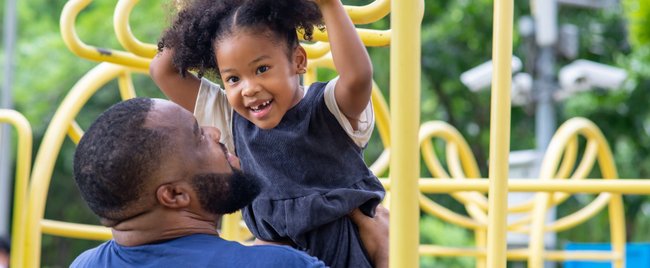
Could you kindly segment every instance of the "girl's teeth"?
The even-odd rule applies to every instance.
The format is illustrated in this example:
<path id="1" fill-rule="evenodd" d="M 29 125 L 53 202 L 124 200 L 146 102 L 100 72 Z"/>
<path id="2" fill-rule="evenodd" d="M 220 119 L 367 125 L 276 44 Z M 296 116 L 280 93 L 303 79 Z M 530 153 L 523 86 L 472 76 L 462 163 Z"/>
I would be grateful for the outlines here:
<path id="1" fill-rule="evenodd" d="M 257 106 L 251 107 L 252 110 L 259 110 L 260 106 L 262 106 L 262 107 L 267 105 L 270 104 L 271 100 L 268 100 Z"/>

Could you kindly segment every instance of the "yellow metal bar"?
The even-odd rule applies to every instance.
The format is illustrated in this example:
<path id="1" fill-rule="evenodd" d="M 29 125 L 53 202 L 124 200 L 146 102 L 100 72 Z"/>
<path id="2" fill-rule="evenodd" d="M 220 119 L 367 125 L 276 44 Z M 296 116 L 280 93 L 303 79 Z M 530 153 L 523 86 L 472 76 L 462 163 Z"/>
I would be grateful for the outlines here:
<path id="1" fill-rule="evenodd" d="M 357 31 L 362 41 L 366 46 L 375 47 L 386 46 L 390 45 L 391 41 L 391 30 L 381 30 L 369 29 L 357 28 Z M 313 34 L 313 41 L 319 41 L 328 42 L 327 32 L 323 32 L 317 29 L 314 29 Z"/>
<path id="2" fill-rule="evenodd" d="M 128 52 L 90 46 L 82 42 L 77 35 L 75 31 L 75 21 L 79 12 L 87 6 L 92 0 L 69 0 L 63 8 L 60 20 L 60 29 L 63 40 L 66 45 L 72 52 L 80 57 L 95 61 L 105 61 L 124 65 L 148 71 L 149 64 L 152 59 L 140 57 Z"/>
<path id="3" fill-rule="evenodd" d="M 419 103 L 420 93 L 420 35 L 421 23 L 423 16 L 424 0 L 417 1 L 392 1 L 391 27 L 395 32 L 395 37 L 390 48 L 390 79 L 391 135 L 391 145 L 390 174 L 392 190 L 391 194 L 390 241 L 389 249 L 390 253 L 389 261 L 390 267 L 419 267 L 418 255 L 419 235 L 419 209 L 417 181 L 420 169 L 419 165 L 418 140 L 417 136 L 420 118 L 420 107 Z"/>
<path id="4" fill-rule="evenodd" d="M 238 212 L 226 215 L 223 216 L 221 223 L 222 223 L 220 235 L 225 239 L 235 241 L 242 241 L 241 232 L 240 232 L 241 212 Z"/>
<path id="5" fill-rule="evenodd" d="M 546 251 L 543 258 L 552 261 L 573 260 L 611 261 L 621 259 L 621 255 L 619 254 L 603 251 L 592 250 L 590 251 L 574 251 L 570 252 L 566 251 Z M 421 245 L 418 250 L 422 256 L 460 257 L 466 256 L 479 258 L 484 257 L 488 254 L 484 248 L 473 248 L 451 247 L 432 245 Z M 528 259 L 528 252 L 524 249 L 515 249 L 507 251 L 507 259 L 512 260 L 524 260 Z"/>
<path id="6" fill-rule="evenodd" d="M 555 192 L 578 193 L 598 193 L 605 192 L 627 194 L 650 194 L 650 180 L 641 178 L 618 180 L 602 180 L 598 179 L 582 180 L 558 180 L 538 181 L 521 178 L 510 178 L 508 187 L 510 192 Z M 473 179 L 463 180 L 449 179 L 421 178 L 419 181 L 419 189 L 424 193 L 443 193 L 469 191 L 488 192 L 489 188 L 489 181 L 486 179 Z M 390 181 L 385 178 L 379 179 L 386 188 L 391 188 Z"/>
<path id="7" fill-rule="evenodd" d="M 363 6 L 344 6 L 353 23 L 358 24 L 368 24 L 379 20 L 389 14 L 391 5 L 390 0 L 376 0 L 371 3 L 367 5 Z"/>
<path id="8" fill-rule="evenodd" d="M 508 188 L 508 160 L 510 139 L 511 75 L 512 43 L 513 13 L 513 0 L 494 0 L 493 30 L 493 57 L 494 70 L 492 83 L 491 103 L 489 169 L 489 176 L 490 182 L 488 216 L 488 244 L 487 267 L 492 268 L 506 267 L 506 213 Z"/>
<path id="9" fill-rule="evenodd" d="M 119 0 L 114 11 L 113 23 L 116 36 L 121 45 L 127 50 L 138 56 L 146 58 L 153 58 L 157 52 L 157 45 L 149 44 L 140 41 L 132 33 L 129 22 L 130 14 L 135 6 L 140 0 Z"/>
<path id="10" fill-rule="evenodd" d="M 76 121 L 72 121 L 68 129 L 68 137 L 76 144 L 78 144 L 84 132 L 81 127 L 80 127 Z"/>
<path id="11" fill-rule="evenodd" d="M 375 175 L 384 174 L 388 169 L 390 162 L 390 114 L 388 105 L 381 92 L 377 84 L 373 80 L 373 87 L 371 97 L 376 124 L 375 124 L 384 148 L 384 149 L 380 155 L 369 167 Z"/>
<path id="12" fill-rule="evenodd" d="M 103 85 L 129 69 L 122 66 L 106 63 L 101 63 L 90 71 L 74 85 L 55 113 L 45 134 L 35 159 L 30 183 L 26 230 L 28 229 L 26 243 L 26 267 L 40 267 L 41 233 L 41 220 L 43 219 L 48 190 L 56 158 L 69 127 L 74 118 L 92 95 Z M 133 71 L 146 72 L 140 69 L 131 69 Z"/>
<path id="13" fill-rule="evenodd" d="M 378 85 L 373 81 L 373 87 L 371 97 L 376 121 L 376 125 L 378 132 L 380 138 L 385 149 L 390 147 L 390 114 L 389 107 Z"/>
<path id="14" fill-rule="evenodd" d="M 477 257 L 486 255 L 484 248 L 469 248 L 453 247 L 449 247 L 434 245 L 419 245 L 419 253 L 423 256 L 442 256 L 449 257 L 472 256 Z"/>
<path id="15" fill-rule="evenodd" d="M 328 53 L 329 51 L 330 53 L 330 47 L 329 43 L 325 42 L 316 42 L 312 44 L 306 44 L 304 43 L 300 45 L 305 49 L 305 50 L 309 59 L 317 59 L 322 57 Z"/>
<path id="16" fill-rule="evenodd" d="M 611 193 L 601 193 L 596 199 L 592 201 L 586 206 L 581 209 L 561 218 L 556 220 L 551 226 L 548 226 L 544 229 L 548 231 L 553 231 L 557 232 L 566 230 L 579 224 L 589 219 L 594 216 L 610 203 L 611 199 Z"/>
<path id="17" fill-rule="evenodd" d="M 478 166 L 469 146 L 463 137 L 454 127 L 443 121 L 432 121 L 422 124 L 419 136 L 421 152 L 425 163 L 434 176 L 441 178 L 449 178 L 450 176 L 443 168 L 435 155 L 430 139 L 434 137 L 442 139 L 447 143 L 447 164 L 451 171 L 454 179 L 464 179 L 467 177 L 476 177 L 480 176 Z M 487 210 L 487 199 L 483 195 L 475 193 L 466 192 L 464 193 L 452 193 L 451 195 L 465 205 L 470 206 L 476 206 L 476 209 Z M 484 217 L 476 213 L 484 214 L 472 208 L 468 208 L 473 217 L 478 218 Z"/>
<path id="18" fill-rule="evenodd" d="M 124 71 L 118 75 L 118 83 L 120 95 L 123 101 L 124 100 L 130 99 L 136 97 L 136 94 L 134 86 L 132 81 L 131 74 L 129 71 Z"/>
<path id="19" fill-rule="evenodd" d="M 112 238 L 112 233 L 110 228 L 94 225 L 83 224 L 66 222 L 45 219 L 41 221 L 42 233 L 47 234 L 64 237 L 81 239 L 105 241 Z"/>
<path id="20" fill-rule="evenodd" d="M 626 181 L 617 180 L 613 181 L 618 177 L 611 151 L 604 137 L 598 128 L 591 122 L 583 118 L 573 118 L 561 126 L 554 136 L 548 148 L 547 153 L 542 163 L 540 177 L 542 180 L 549 181 L 554 174 L 554 170 L 558 165 L 561 155 L 559 152 L 563 151 L 570 139 L 574 137 L 575 133 L 578 133 L 586 138 L 589 144 L 596 144 L 587 147 L 589 152 L 597 148 L 597 157 L 603 178 L 618 185 Z M 528 266 L 532 268 L 542 267 L 543 261 L 541 257 L 544 251 L 543 242 L 545 216 L 549 202 L 550 193 L 538 193 L 536 196 L 536 203 L 533 212 L 533 217 L 530 234 L 531 242 L 529 249 L 529 253 L 531 257 L 528 262 Z M 625 231 L 622 201 L 619 195 L 612 195 L 612 199 L 609 204 L 611 233 L 611 239 L 613 247 L 613 252 L 620 254 L 624 254 L 625 246 Z M 622 267 L 624 260 L 618 260 L 614 262 L 614 267 Z M 611 189 L 603 189 L 602 192 L 611 192 Z M 579 171 L 583 174 L 587 171 Z M 637 189 L 626 189 L 629 190 L 639 190 Z M 586 188 L 586 186 L 580 188 Z"/>
<path id="21" fill-rule="evenodd" d="M 570 172 L 573 170 L 577 155 L 578 145 L 578 140 L 577 136 L 570 140 L 565 151 L 564 152 L 562 160 L 562 164 L 555 176 L 561 178 L 569 177 Z"/>
<path id="22" fill-rule="evenodd" d="M 13 110 L 0 109 L 0 123 L 10 123 L 16 129 L 17 135 L 17 147 L 16 166 L 14 186 L 14 199 L 12 225 L 11 251 L 10 262 L 10 267 L 24 267 L 25 252 L 24 247 L 26 230 L 25 228 L 27 192 L 31 161 L 32 147 L 33 143 L 31 126 L 25 117 L 21 114 Z"/>
<path id="23" fill-rule="evenodd" d="M 420 195 L 420 204 L 422 211 L 435 216 L 450 223 L 464 227 L 469 229 L 473 229 L 477 230 L 481 229 L 485 229 L 486 223 L 484 222 L 479 222 L 475 220 L 462 215 L 460 215 L 440 205 L 421 194 Z"/>

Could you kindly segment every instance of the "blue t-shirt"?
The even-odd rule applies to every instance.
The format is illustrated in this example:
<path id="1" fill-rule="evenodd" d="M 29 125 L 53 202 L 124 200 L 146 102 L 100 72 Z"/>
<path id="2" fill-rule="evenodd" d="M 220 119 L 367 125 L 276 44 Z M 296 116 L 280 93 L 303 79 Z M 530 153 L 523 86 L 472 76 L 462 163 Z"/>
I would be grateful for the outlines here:
<path id="1" fill-rule="evenodd" d="M 285 246 L 266 245 L 262 246 L 245 246 L 239 243 L 225 240 L 213 235 L 201 234 L 196 234 L 158 243 L 129 247 L 122 246 L 111 240 L 85 252 L 76 258 L 70 267 L 118 267 L 122 268 L 135 267 L 262 267 L 326 267 L 321 261 L 304 253 Z"/>

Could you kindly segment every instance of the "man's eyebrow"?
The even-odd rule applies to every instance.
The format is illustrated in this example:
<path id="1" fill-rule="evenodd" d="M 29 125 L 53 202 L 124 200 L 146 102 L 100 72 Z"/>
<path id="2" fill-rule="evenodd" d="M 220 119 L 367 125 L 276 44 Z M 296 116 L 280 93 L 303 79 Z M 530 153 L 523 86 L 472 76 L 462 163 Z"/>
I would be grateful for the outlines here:
<path id="1" fill-rule="evenodd" d="M 199 126 L 197 121 L 195 119 L 193 129 L 193 133 L 198 136 L 199 134 Z"/>

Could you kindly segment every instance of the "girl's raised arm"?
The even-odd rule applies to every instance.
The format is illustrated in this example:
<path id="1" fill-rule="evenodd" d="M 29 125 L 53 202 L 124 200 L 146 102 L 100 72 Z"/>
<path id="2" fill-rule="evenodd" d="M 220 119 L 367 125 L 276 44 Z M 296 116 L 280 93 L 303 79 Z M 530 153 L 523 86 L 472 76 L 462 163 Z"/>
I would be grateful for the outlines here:
<path id="1" fill-rule="evenodd" d="M 179 73 L 178 69 L 174 67 L 172 62 L 173 50 L 169 48 L 164 48 L 151 62 L 149 71 L 152 79 L 155 83 L 168 98 L 191 112 L 194 112 L 194 108 L 200 85 L 200 79 L 193 74 L 188 72 L 184 77 Z"/>
<path id="2" fill-rule="evenodd" d="M 332 54 L 335 66 L 339 74 L 339 79 L 335 88 L 335 97 L 340 110 L 348 118 L 354 129 L 357 129 L 357 123 L 361 114 L 367 106 L 370 99 L 372 87 L 372 76 L 373 72 L 371 62 L 365 47 L 360 39 L 352 22 L 345 11 L 343 5 L 340 0 L 318 0 L 317 2 L 322 12 L 331 46 Z"/>

